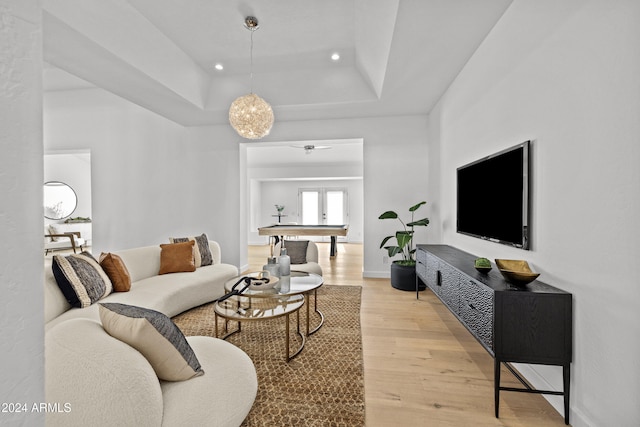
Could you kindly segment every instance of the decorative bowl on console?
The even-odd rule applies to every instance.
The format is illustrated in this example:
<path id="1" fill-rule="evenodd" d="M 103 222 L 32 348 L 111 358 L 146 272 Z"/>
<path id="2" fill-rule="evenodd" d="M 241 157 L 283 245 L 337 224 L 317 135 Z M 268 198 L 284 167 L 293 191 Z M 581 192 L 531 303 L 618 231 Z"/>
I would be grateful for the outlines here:
<path id="1" fill-rule="evenodd" d="M 476 258 L 475 263 L 474 261 L 474 266 L 479 272 L 484 273 L 488 273 L 492 268 L 490 261 L 486 258 Z"/>
<path id="2" fill-rule="evenodd" d="M 526 261 L 522 260 L 517 260 L 495 259 L 496 264 L 506 281 L 517 286 L 523 286 L 533 281 L 538 278 L 540 274 L 532 271 Z"/>

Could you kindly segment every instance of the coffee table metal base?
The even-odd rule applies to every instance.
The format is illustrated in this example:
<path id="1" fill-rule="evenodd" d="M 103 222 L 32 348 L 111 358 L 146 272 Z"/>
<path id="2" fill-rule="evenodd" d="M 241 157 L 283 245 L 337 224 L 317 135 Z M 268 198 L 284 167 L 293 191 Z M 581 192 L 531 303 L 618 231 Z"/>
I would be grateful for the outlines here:
<path id="1" fill-rule="evenodd" d="M 314 310 L 316 314 L 320 317 L 319 323 L 314 329 L 310 330 L 310 300 L 307 296 L 306 301 L 306 336 L 310 336 L 319 330 L 323 326 L 325 318 L 322 312 L 318 310 L 317 303 L 318 299 L 317 292 L 317 288 L 313 290 L 314 298 Z"/>
<path id="2" fill-rule="evenodd" d="M 218 303 L 214 309 L 214 329 L 216 338 L 225 340 L 229 337 L 242 331 L 242 321 L 249 321 L 264 320 L 276 317 L 284 317 L 285 321 L 285 359 L 288 362 L 300 354 L 304 348 L 306 341 L 306 336 L 314 333 L 321 327 L 325 317 L 317 310 L 317 302 L 315 310 L 321 317 L 321 323 L 313 330 L 309 332 L 309 304 L 307 301 L 307 331 L 306 335 L 301 332 L 300 323 L 300 315 L 299 311 L 301 304 L 293 310 L 280 315 L 254 318 L 247 317 L 243 319 L 242 316 L 246 315 L 247 309 L 242 307 L 240 298 L 235 301 L 236 305 L 236 310 L 233 317 L 229 316 L 218 311 Z M 296 333 L 300 340 L 300 344 L 297 350 L 291 355 L 291 348 L 290 315 L 295 312 L 296 318 Z M 219 335 L 218 317 L 224 318 L 224 333 Z M 234 330 L 229 330 L 229 322 L 236 322 L 237 326 Z M 300 297 L 303 304 L 306 298 Z M 248 310 L 251 308 L 251 304 L 249 304 Z"/>

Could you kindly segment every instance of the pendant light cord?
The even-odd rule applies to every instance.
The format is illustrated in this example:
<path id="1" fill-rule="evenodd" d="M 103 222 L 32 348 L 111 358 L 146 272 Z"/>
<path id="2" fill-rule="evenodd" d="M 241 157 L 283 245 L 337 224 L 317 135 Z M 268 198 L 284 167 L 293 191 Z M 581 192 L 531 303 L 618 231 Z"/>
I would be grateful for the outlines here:
<path id="1" fill-rule="evenodd" d="M 251 31 L 251 36 L 250 41 L 251 39 L 250 46 L 250 93 L 253 94 L 253 35 L 254 31 L 252 29 Z"/>

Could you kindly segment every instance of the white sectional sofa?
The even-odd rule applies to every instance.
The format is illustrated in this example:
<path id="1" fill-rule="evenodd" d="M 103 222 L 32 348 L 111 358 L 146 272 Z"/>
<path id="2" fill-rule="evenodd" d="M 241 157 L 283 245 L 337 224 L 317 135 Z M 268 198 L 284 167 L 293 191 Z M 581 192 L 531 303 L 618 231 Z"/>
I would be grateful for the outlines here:
<path id="1" fill-rule="evenodd" d="M 97 303 L 85 308 L 71 308 L 56 283 L 49 261 L 45 269 L 45 378 L 47 402 L 57 402 L 61 411 L 47 413 L 47 426 L 182 426 L 187 425 L 210 426 L 238 426 L 245 418 L 254 402 L 257 390 L 256 372 L 253 363 L 243 351 L 229 343 L 212 337 L 186 337 L 206 374 L 184 381 L 172 382 L 159 380 L 146 358 L 132 347 L 108 334 L 102 327 Z M 153 309 L 171 317 L 189 309 L 211 301 L 223 295 L 223 283 L 238 274 L 236 266 L 221 263 L 220 246 L 215 242 L 209 241 L 214 265 L 200 267 L 194 272 L 158 275 L 160 264 L 160 246 L 149 246 L 116 252 L 123 260 L 131 277 L 131 291 L 112 293 L 98 302 L 114 302 Z"/>

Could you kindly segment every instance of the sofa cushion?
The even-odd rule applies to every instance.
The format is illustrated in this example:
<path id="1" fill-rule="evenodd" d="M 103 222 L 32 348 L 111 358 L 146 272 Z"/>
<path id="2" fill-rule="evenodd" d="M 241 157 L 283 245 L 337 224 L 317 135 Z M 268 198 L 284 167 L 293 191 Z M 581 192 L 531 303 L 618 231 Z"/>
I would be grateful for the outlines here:
<path id="1" fill-rule="evenodd" d="M 194 252 L 195 264 L 197 268 L 203 266 L 213 265 L 213 260 L 209 245 L 209 241 L 207 235 L 204 233 L 199 236 L 191 237 L 170 238 L 170 243 L 175 243 L 191 241 L 195 241 Z"/>
<path id="2" fill-rule="evenodd" d="M 224 340 L 201 336 L 186 337 L 208 374 L 185 382 L 160 382 L 164 400 L 163 426 L 239 426 L 249 413 L 257 393 L 258 383 L 254 364 L 246 353 L 234 345 Z M 216 414 L 212 419 L 211 414 Z"/>
<path id="3" fill-rule="evenodd" d="M 114 291 L 117 292 L 128 292 L 131 287 L 131 279 L 128 270 L 121 257 L 112 253 L 101 253 L 99 260 L 101 266 L 112 282 Z"/>
<path id="4" fill-rule="evenodd" d="M 284 246 L 287 250 L 287 255 L 289 255 L 291 264 L 303 264 L 307 263 L 307 259 L 306 255 L 309 242 L 308 240 L 284 240 Z"/>
<path id="5" fill-rule="evenodd" d="M 238 269 L 234 266 L 224 263 L 199 268 L 195 272 L 160 275 L 141 280 L 133 283 L 131 292 L 125 293 L 111 293 L 103 302 L 116 302 L 150 308 L 161 312 L 171 317 L 192 308 L 214 300 L 224 295 L 224 283 L 238 275 Z"/>
<path id="6" fill-rule="evenodd" d="M 165 315 L 157 311 L 140 307 L 116 303 L 99 303 L 99 310 L 100 318 L 104 328 L 108 334 L 132 346 L 145 356 L 160 379 L 170 381 L 182 381 L 204 374 L 199 361 L 180 329 Z"/>
<path id="7" fill-rule="evenodd" d="M 186 242 L 166 244 L 161 244 L 161 254 L 159 275 L 171 273 L 184 272 L 193 272 L 196 268 L 194 260 L 194 251 L 195 241 L 188 241 Z"/>
<path id="8" fill-rule="evenodd" d="M 110 294 L 113 289 L 110 279 L 99 264 L 88 251 L 83 253 L 66 256 L 57 255 L 53 256 L 52 267 L 53 274 L 60 289 L 71 306 L 82 308 L 87 307 L 102 298 Z"/>

